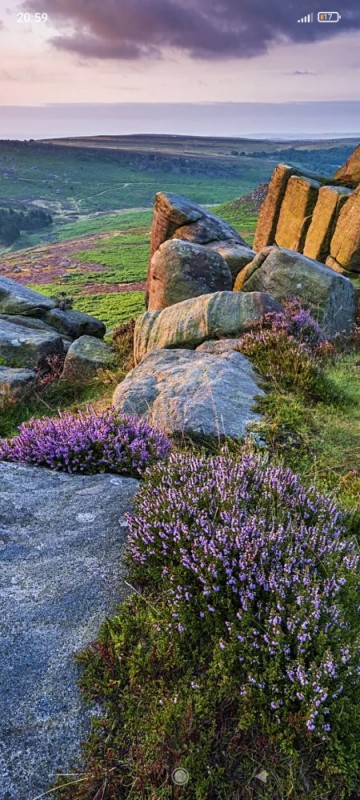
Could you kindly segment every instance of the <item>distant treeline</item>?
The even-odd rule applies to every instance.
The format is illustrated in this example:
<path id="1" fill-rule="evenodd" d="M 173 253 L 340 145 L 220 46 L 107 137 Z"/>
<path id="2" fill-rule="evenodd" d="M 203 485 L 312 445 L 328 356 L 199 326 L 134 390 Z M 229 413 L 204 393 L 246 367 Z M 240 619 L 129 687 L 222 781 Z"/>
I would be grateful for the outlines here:
<path id="1" fill-rule="evenodd" d="M 36 231 L 52 224 L 53 220 L 51 215 L 39 208 L 34 208 L 26 212 L 22 211 L 15 211 L 12 209 L 0 209 L 0 243 L 7 246 L 11 245 L 19 238 L 21 231 Z"/>
<path id="2" fill-rule="evenodd" d="M 320 149 L 301 149 L 293 147 L 285 148 L 276 152 L 259 151 L 255 154 L 257 158 L 274 160 L 275 157 L 278 162 L 288 163 L 293 166 L 295 166 L 316 172 L 320 174 L 331 175 L 336 171 L 346 162 L 354 150 L 353 146 L 348 146 L 343 146 Z M 238 154 L 243 156 L 243 153 Z"/>

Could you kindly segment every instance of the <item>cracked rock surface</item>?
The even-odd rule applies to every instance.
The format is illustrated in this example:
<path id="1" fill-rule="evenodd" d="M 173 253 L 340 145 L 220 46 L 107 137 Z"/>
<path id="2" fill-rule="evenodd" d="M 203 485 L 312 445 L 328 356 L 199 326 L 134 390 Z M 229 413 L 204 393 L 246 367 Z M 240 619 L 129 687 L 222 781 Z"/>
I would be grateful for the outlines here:
<path id="1" fill-rule="evenodd" d="M 139 482 L 134 479 L 107 474 L 90 476 L 64 474 L 37 467 L 0 462 L 0 647 L 0 800 L 31 800 L 49 789 L 58 771 L 67 772 L 78 756 L 80 743 L 86 736 L 90 722 L 90 713 L 84 705 L 77 687 L 78 670 L 73 654 L 95 638 L 102 623 L 127 593 L 123 553 L 127 530 L 124 513 L 129 510 Z"/>

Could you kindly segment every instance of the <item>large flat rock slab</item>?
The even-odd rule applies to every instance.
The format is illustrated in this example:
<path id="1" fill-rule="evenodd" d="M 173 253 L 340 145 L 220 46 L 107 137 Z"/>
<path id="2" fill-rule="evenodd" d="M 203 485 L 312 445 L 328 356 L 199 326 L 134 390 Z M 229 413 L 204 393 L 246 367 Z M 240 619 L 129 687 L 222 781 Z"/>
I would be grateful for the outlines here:
<path id="1" fill-rule="evenodd" d="M 90 724 L 89 711 L 84 707 L 76 683 L 79 672 L 72 655 L 97 636 L 99 627 L 127 591 L 124 581 L 125 572 L 122 557 L 126 534 L 125 512 L 131 509 L 131 502 L 138 485 L 137 480 L 113 475 L 72 476 L 30 466 L 0 462 L 0 640 L 1 650 L 0 675 L 0 800 L 30 800 L 49 789 L 58 769 L 65 773 L 77 757 L 81 740 L 85 738 Z"/>
<path id="2" fill-rule="evenodd" d="M 151 351 L 137 367 L 133 369 L 115 391 L 113 402 L 119 412 L 133 414 L 144 418 L 170 435 L 189 437 L 196 440 L 218 440 L 227 437 L 237 439 L 246 436 L 250 424 L 259 421 L 260 417 L 254 411 L 256 397 L 264 394 L 259 387 L 256 374 L 249 359 L 238 352 L 227 350 L 210 352 L 192 351 L 183 349 Z"/>

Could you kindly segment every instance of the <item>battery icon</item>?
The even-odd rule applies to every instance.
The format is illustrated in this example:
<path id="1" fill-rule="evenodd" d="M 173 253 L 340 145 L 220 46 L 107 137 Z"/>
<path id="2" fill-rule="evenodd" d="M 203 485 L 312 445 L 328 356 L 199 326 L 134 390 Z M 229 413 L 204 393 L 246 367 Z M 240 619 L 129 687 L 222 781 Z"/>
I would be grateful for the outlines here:
<path id="1" fill-rule="evenodd" d="M 341 15 L 339 12 L 335 11 L 327 11 L 325 12 L 318 12 L 317 17 L 318 22 L 321 23 L 336 23 L 340 21 L 341 19 Z"/>

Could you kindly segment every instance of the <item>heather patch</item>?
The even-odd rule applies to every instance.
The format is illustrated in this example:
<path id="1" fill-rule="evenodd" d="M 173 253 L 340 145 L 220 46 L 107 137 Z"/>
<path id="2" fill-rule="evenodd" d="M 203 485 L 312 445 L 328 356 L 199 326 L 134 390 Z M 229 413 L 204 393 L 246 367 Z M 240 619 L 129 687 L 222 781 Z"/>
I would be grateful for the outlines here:
<path id="1" fill-rule="evenodd" d="M 268 314 L 250 331 L 244 335 L 238 348 L 240 352 L 252 358 L 260 374 L 277 389 L 295 389 L 314 400 L 335 398 L 335 388 L 325 376 L 323 368 L 334 352 L 334 345 L 326 339 L 321 329 L 305 308 L 294 298 L 286 304 L 284 314 Z"/>
<path id="2" fill-rule="evenodd" d="M 177 766 L 188 770 L 189 778 L 180 795 L 185 799 L 218 800 L 283 799 L 340 800 L 356 789 L 359 742 L 357 704 L 359 697 L 356 601 L 358 559 L 355 542 L 346 535 L 342 512 L 332 501 L 312 488 L 306 490 L 293 471 L 272 465 L 267 458 L 245 449 L 238 459 L 226 453 L 210 458 L 179 452 L 149 470 L 135 501 L 134 513 L 129 518 L 129 562 L 133 580 L 140 589 L 101 630 L 100 640 L 80 657 L 84 667 L 82 684 L 89 698 L 103 704 L 107 712 L 94 725 L 85 769 L 59 796 L 90 800 L 96 793 L 108 800 L 175 797 L 171 774 Z M 265 783 L 256 777 L 265 772 Z"/>
<path id="3" fill-rule="evenodd" d="M 118 414 L 112 410 L 101 412 L 88 408 L 86 412 L 59 412 L 55 418 L 32 419 L 20 425 L 18 435 L 13 438 L 0 442 L 0 459 L 8 461 L 18 461 L 73 473 L 94 474 L 104 472 L 111 472 L 138 477 L 148 467 L 158 460 L 167 456 L 171 448 L 167 437 L 136 418 Z"/>
<path id="4" fill-rule="evenodd" d="M 238 461 L 225 456 L 209 459 L 177 454 L 172 456 L 166 466 L 155 469 L 146 487 L 142 489 L 135 505 L 135 515 L 129 519 L 130 530 L 129 547 L 134 577 L 164 587 L 174 620 L 172 627 L 189 635 L 194 621 L 204 635 L 216 635 L 220 650 L 227 651 L 225 659 L 237 664 L 240 694 L 246 698 L 255 693 L 274 714 L 274 719 L 284 730 L 290 712 L 296 713 L 298 730 L 316 732 L 323 741 L 331 727 L 329 705 L 343 693 L 339 682 L 345 680 L 350 688 L 355 678 L 354 654 L 348 649 L 349 625 L 343 606 L 343 590 L 358 563 L 354 543 L 345 540 L 342 514 L 331 500 L 312 489 L 305 491 L 296 475 L 289 470 L 268 465 L 262 457 L 248 454 Z M 258 702 L 252 702 L 253 713 Z"/>

